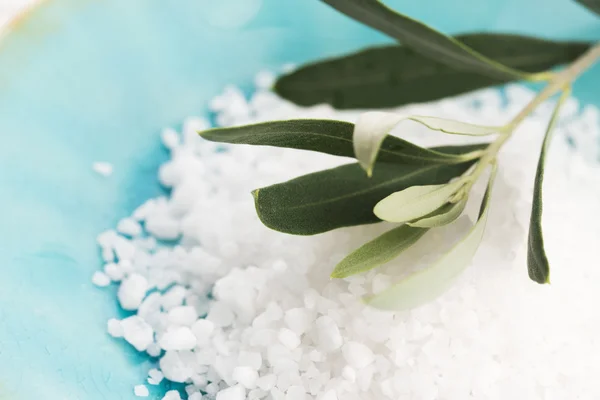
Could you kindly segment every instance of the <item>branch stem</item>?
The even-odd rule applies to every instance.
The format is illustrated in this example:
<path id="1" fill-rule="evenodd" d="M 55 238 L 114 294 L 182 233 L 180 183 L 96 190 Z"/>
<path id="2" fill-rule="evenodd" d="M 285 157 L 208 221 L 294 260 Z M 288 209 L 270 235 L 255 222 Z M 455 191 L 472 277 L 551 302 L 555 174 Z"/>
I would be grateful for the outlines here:
<path id="1" fill-rule="evenodd" d="M 494 162 L 501 147 L 511 136 L 517 126 L 521 123 L 540 105 L 558 92 L 568 89 L 575 80 L 592 65 L 600 56 L 600 43 L 598 43 L 580 57 L 565 69 L 555 74 L 546 87 L 520 112 L 506 125 L 505 134 L 499 136 L 497 140 L 491 143 L 482 157 L 480 161 L 470 174 L 465 188 L 467 192 L 477 179 L 490 163 Z"/>

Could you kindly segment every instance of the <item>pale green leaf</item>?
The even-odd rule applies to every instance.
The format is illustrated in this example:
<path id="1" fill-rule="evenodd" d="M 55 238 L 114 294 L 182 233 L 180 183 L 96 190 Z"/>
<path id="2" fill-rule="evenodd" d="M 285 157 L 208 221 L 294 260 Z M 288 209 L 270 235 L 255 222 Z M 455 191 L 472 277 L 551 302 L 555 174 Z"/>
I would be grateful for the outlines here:
<path id="1" fill-rule="evenodd" d="M 533 201 L 528 238 L 528 255 L 527 260 L 529 277 L 534 281 L 541 284 L 549 283 L 550 268 L 548 259 L 545 252 L 542 228 L 542 212 L 543 208 L 542 193 L 546 153 L 551 139 L 551 134 L 557 121 L 560 108 L 569 95 L 571 90 L 565 90 L 556 105 L 547 128 L 540 155 L 537 168 L 534 187 Z"/>
<path id="2" fill-rule="evenodd" d="M 394 193 L 388 196 L 376 204 L 373 211 L 376 216 L 382 220 L 396 223 L 411 221 L 421 218 L 437 210 L 446 204 L 450 199 L 465 183 L 461 179 L 457 181 L 445 184 L 437 185 L 432 185 L 414 186 Z"/>
<path id="3" fill-rule="evenodd" d="M 495 134 L 500 132 L 505 128 L 496 126 L 487 126 L 471 124 L 458 121 L 434 117 L 424 116 L 404 116 L 394 113 L 375 111 L 371 111 L 362 114 L 358 119 L 355 125 L 353 135 L 353 143 L 355 156 L 368 175 L 370 175 L 382 143 L 392 129 L 400 123 L 404 121 L 409 120 L 419 123 L 430 129 L 452 134 L 475 136 L 479 136 Z"/>
<path id="4" fill-rule="evenodd" d="M 456 220 L 462 213 L 466 205 L 468 198 L 467 195 L 455 203 L 448 203 L 432 213 L 420 219 L 406 223 L 412 227 L 429 228 L 440 227 L 448 224 Z"/>
<path id="5" fill-rule="evenodd" d="M 366 303 L 377 308 L 387 310 L 404 310 L 414 308 L 430 301 L 442 294 L 452 285 L 455 280 L 469 265 L 482 239 L 485 229 L 489 206 L 489 201 L 493 185 L 495 170 L 495 166 L 481 205 L 478 220 L 471 230 L 462 240 L 430 267 L 416 272 L 408 276 L 384 291 L 364 299 Z"/>
<path id="6" fill-rule="evenodd" d="M 385 233 L 360 247 L 356 250 L 344 258 L 336 267 L 331 276 L 334 278 L 344 278 L 349 276 L 367 271 L 390 261 L 397 257 L 401 253 L 411 246 L 426 233 L 428 229 L 414 228 L 406 225 L 402 225 Z"/>

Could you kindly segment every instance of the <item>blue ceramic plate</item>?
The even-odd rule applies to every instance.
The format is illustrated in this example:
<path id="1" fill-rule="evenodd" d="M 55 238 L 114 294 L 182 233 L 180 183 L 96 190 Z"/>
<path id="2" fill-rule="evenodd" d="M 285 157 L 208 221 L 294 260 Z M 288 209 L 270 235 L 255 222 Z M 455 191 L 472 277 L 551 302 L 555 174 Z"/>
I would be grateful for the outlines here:
<path id="1" fill-rule="evenodd" d="M 151 361 L 104 333 L 107 318 L 120 314 L 113 291 L 99 290 L 91 285 L 90 277 L 101 265 L 94 237 L 131 212 L 138 204 L 161 191 L 155 177 L 157 167 L 166 157 L 157 137 L 162 127 L 177 125 L 186 116 L 203 114 L 207 101 L 229 83 L 247 86 L 258 69 L 275 68 L 286 62 L 298 63 L 384 41 L 384 37 L 339 15 L 317 0 L 48 0 L 14 23 L 0 44 L 0 323 L 0 398 L 13 400 L 134 399 L 132 386 L 142 382 Z M 567 0 L 430 0 L 424 1 L 402 0 L 390 4 L 449 33 L 479 30 L 523 32 L 558 38 L 600 39 L 600 22 L 575 3 Z M 584 101 L 600 104 L 600 68 L 596 68 L 580 81 L 574 93 Z M 101 160 L 113 163 L 116 171 L 110 179 L 102 179 L 91 170 L 92 162 Z M 165 386 L 155 389 L 150 398 L 160 398 Z"/>

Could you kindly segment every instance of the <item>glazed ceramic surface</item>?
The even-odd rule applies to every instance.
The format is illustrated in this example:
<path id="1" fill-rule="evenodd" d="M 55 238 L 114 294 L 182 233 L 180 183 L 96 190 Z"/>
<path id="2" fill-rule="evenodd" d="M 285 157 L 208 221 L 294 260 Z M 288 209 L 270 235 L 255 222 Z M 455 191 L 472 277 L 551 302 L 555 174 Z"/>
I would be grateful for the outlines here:
<path id="1" fill-rule="evenodd" d="M 134 399 L 133 386 L 144 382 L 151 360 L 106 333 L 107 318 L 126 315 L 116 306 L 115 288 L 99 289 L 90 284 L 91 275 L 102 265 L 94 238 L 148 198 L 162 192 L 156 180 L 157 166 L 168 157 L 159 142 L 159 131 L 166 126 L 176 127 L 188 115 L 204 115 L 207 101 L 229 83 L 250 87 L 254 73 L 265 68 L 278 69 L 284 62 L 300 63 L 387 41 L 385 37 L 343 17 L 316 0 L 48 0 L 10 25 L 0 45 L 0 398 L 13 400 Z M 422 0 L 396 0 L 387 3 L 446 32 L 489 31 L 521 32 L 556 38 L 600 39 L 600 21 L 570 0 Z M 587 73 L 575 87 L 575 94 L 584 102 L 600 105 L 600 67 Z M 106 179 L 91 171 L 94 161 L 112 162 L 115 174 Z M 152 388 L 151 398 L 160 398 L 168 386 Z"/>

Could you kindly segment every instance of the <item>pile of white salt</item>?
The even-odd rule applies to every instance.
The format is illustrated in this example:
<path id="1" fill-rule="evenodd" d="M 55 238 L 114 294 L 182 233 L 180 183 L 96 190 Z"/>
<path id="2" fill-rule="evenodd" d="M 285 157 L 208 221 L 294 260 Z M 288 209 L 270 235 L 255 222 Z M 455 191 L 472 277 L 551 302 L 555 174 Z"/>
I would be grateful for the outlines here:
<path id="1" fill-rule="evenodd" d="M 201 118 L 188 118 L 181 134 L 167 128 L 161 138 L 173 157 L 159 170 L 160 183 L 172 189 L 170 196 L 150 199 L 112 230 L 98 237 L 106 265 L 93 279 L 100 284 L 119 283 L 118 299 L 123 308 L 136 311 L 136 316 L 108 322 L 109 333 L 156 358 L 157 367 L 149 371 L 147 384 L 154 385 L 164 379 L 186 383 L 188 399 L 242 400 L 246 399 L 331 400 L 600 399 L 600 388 L 595 379 L 600 373 L 600 296 L 596 246 L 600 241 L 600 230 L 596 215 L 600 201 L 600 169 L 597 164 L 600 127 L 598 108 L 580 107 L 575 99 L 569 99 L 563 111 L 548 158 L 544 191 L 545 205 L 543 219 L 547 251 L 552 264 L 551 285 L 541 286 L 529 280 L 526 268 L 526 245 L 534 175 L 541 142 L 553 105 L 545 104 L 522 124 L 502 152 L 486 234 L 475 259 L 453 288 L 436 301 L 411 311 L 394 313 L 365 308 L 359 297 L 388 287 L 399 271 L 429 265 L 468 229 L 479 205 L 476 194 L 467 214 L 451 226 L 430 231 L 414 248 L 384 267 L 344 280 L 329 280 L 333 266 L 349 252 L 390 227 L 383 224 L 343 229 L 312 237 L 297 237 L 274 232 L 263 226 L 256 215 L 250 190 L 353 160 L 308 152 L 261 147 L 217 145 L 200 139 L 195 132 L 209 127 Z M 235 87 L 229 87 L 210 104 L 221 126 L 295 117 L 355 120 L 359 112 L 338 112 L 327 106 L 299 108 L 266 91 L 271 79 L 265 72 L 257 78 L 257 91 L 249 101 Z M 504 92 L 489 90 L 434 103 L 404 107 L 403 112 L 492 124 L 506 122 L 532 98 L 533 92 L 518 86 L 509 86 Z M 449 141 L 408 122 L 395 133 L 428 147 Z M 147 397 L 147 387 L 136 386 L 135 394 Z M 164 399 L 180 399 L 179 393 L 171 390 Z M 176 245 L 157 244 L 161 240 L 178 240 Z"/>

